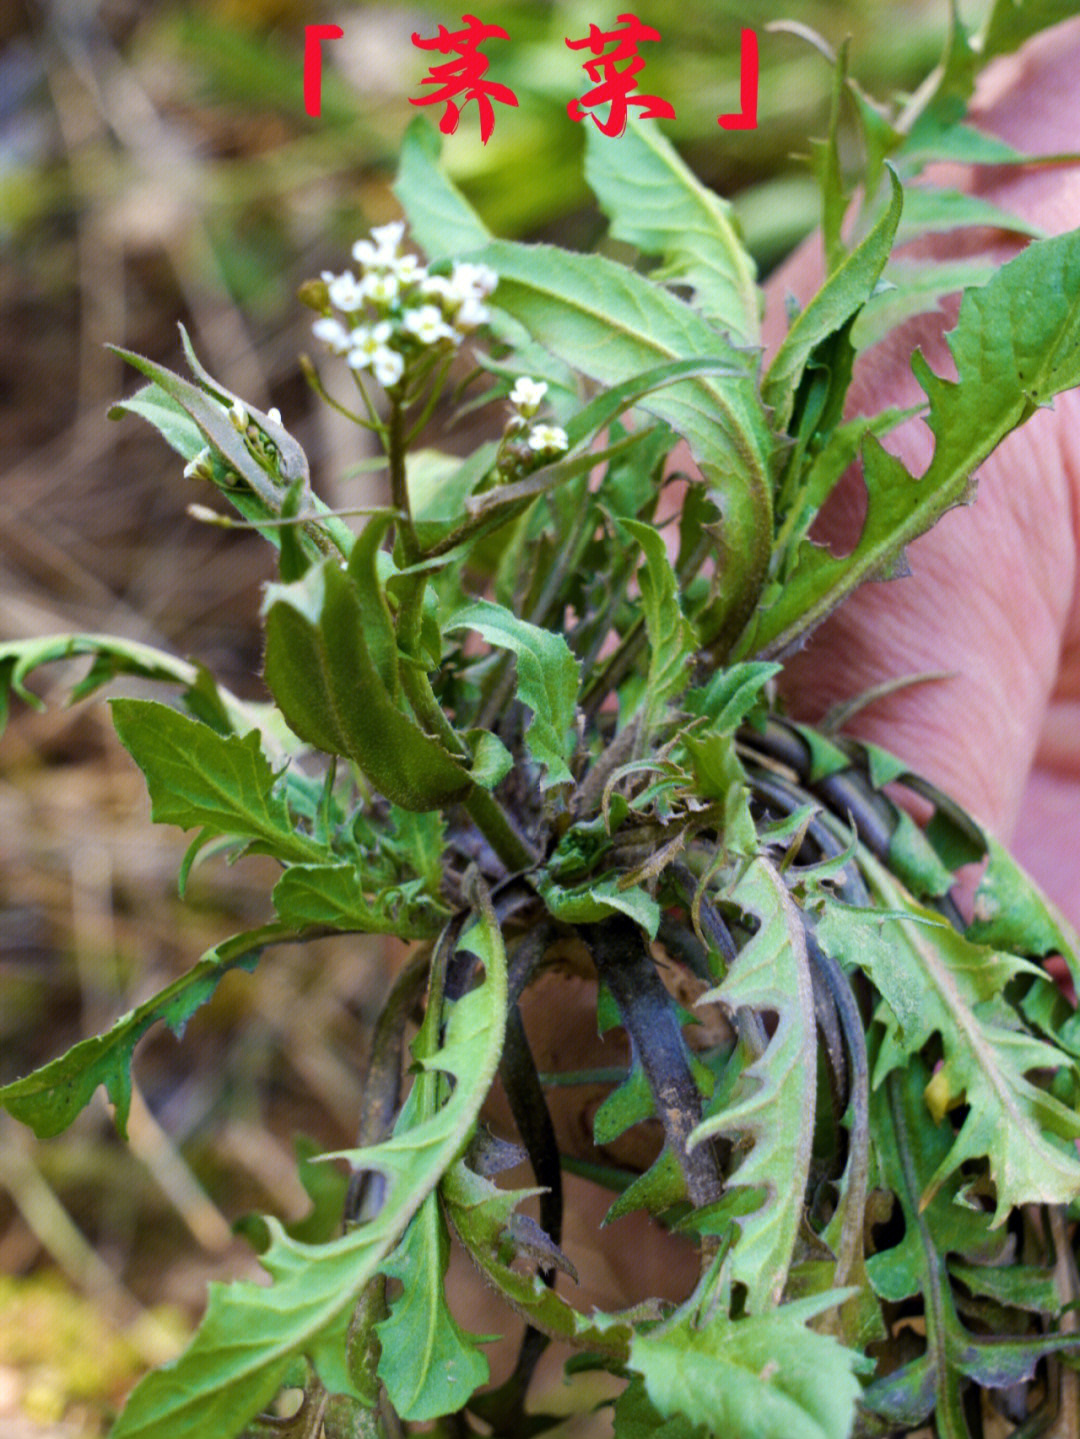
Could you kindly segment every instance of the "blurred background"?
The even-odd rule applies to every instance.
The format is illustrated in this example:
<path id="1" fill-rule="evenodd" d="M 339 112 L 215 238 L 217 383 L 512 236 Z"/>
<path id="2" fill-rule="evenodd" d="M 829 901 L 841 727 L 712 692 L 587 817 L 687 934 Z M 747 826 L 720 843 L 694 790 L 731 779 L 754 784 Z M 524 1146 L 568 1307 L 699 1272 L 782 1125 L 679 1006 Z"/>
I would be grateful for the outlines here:
<path id="1" fill-rule="evenodd" d="M 185 513 L 201 495 L 161 440 L 135 419 L 108 420 L 109 403 L 136 388 L 135 378 L 104 346 L 111 341 L 183 370 L 176 321 L 184 322 L 207 369 L 257 407 L 276 406 L 309 453 L 316 489 L 337 507 L 382 498 L 363 470 L 364 438 L 317 401 L 297 367 L 312 315 L 295 301 L 298 284 L 326 267 L 345 268 L 352 240 L 399 214 L 391 190 L 398 148 L 432 57 L 410 41 L 460 24 L 460 11 L 391 3 L 317 6 L 299 1 L 5 0 L 0 22 L 0 641 L 72 630 L 117 632 L 204 662 L 242 696 L 260 696 L 258 606 L 272 554 L 258 537 L 207 529 Z M 296 1179 L 295 1136 L 323 1149 L 352 1143 L 369 1018 L 386 991 L 387 946 L 353 940 L 272 952 L 253 976 L 231 974 L 178 1041 L 154 1030 L 137 1051 L 130 1146 L 118 1141 L 102 1094 L 64 1135 L 42 1143 L 0 1114 L 0 1433 L 97 1436 L 138 1373 L 178 1349 L 203 1308 L 206 1278 L 253 1272 L 251 1252 L 230 1228 L 249 1209 L 298 1218 L 310 1202 Z M 92 1034 L 187 970 L 210 944 L 267 916 L 269 875 L 259 858 L 199 868 L 183 905 L 175 893 L 184 836 L 151 827 L 145 790 L 99 703 L 61 707 L 73 671 L 57 667 L 33 681 L 49 707 L 39 714 L 17 702 L 0 750 L 0 1083 L 8 1082 Z M 797 19 L 837 45 L 851 35 L 852 71 L 873 96 L 914 88 L 939 56 L 947 0 L 681 0 L 640 0 L 634 12 L 662 36 L 643 48 L 639 88 L 675 105 L 663 128 L 702 178 L 733 202 L 763 276 L 816 222 L 816 197 L 802 157 L 822 129 L 830 70 L 804 39 L 763 31 L 769 20 Z M 484 44 L 492 77 L 516 91 L 517 109 L 497 105 L 494 134 L 482 145 L 474 105 L 444 144 L 444 165 L 498 234 L 590 248 L 604 231 L 581 180 L 582 129 L 565 111 L 587 82 L 566 40 L 612 24 L 627 6 L 593 0 L 519 4 L 488 0 L 480 16 L 510 35 Z M 752 132 L 720 131 L 715 117 L 739 110 L 739 35 L 752 26 L 760 39 L 759 126 Z M 321 116 L 307 116 L 302 95 L 304 25 L 340 24 L 345 38 L 325 44 Z"/>

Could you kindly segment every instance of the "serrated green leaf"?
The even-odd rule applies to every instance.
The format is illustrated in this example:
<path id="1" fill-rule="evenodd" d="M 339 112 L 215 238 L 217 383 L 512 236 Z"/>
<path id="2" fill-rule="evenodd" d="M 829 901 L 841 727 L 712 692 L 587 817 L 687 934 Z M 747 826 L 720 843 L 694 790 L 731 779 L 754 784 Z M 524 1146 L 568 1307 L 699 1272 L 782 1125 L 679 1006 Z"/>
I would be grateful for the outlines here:
<path id="1" fill-rule="evenodd" d="M 491 238 L 489 231 L 458 190 L 439 168 L 440 140 L 424 117 L 416 117 L 409 126 L 402 141 L 398 177 L 392 189 L 408 217 L 412 234 L 433 263 L 482 246 Z"/>
<path id="2" fill-rule="evenodd" d="M 692 1424 L 682 1416 L 666 1419 L 650 1401 L 642 1377 L 635 1375 L 628 1386 L 619 1397 L 614 1406 L 614 1439 L 710 1439 L 714 1432 L 710 1426 Z"/>
<path id="3" fill-rule="evenodd" d="M 793 323 L 770 365 L 763 382 L 763 398 L 775 410 L 775 423 L 780 432 L 787 429 L 793 411 L 795 396 L 807 361 L 814 350 L 826 337 L 841 329 L 868 300 L 886 264 L 905 202 L 903 187 L 890 169 L 891 202 L 865 239 L 830 275 L 825 283 Z"/>
<path id="4" fill-rule="evenodd" d="M 882 277 L 885 284 L 869 298 L 856 318 L 851 331 L 851 340 L 856 350 L 861 352 L 879 342 L 897 326 L 913 316 L 940 309 L 944 297 L 986 284 L 996 272 L 997 266 L 988 262 L 966 260 L 962 261 L 918 262 L 906 260 L 887 264 Z"/>
<path id="5" fill-rule="evenodd" d="M 461 1410 L 478 1387 L 489 1380 L 489 1364 L 451 1315 L 444 1292 L 449 1256 L 449 1236 L 436 1193 L 427 1196 L 395 1251 L 382 1265 L 383 1273 L 402 1282 L 403 1290 L 391 1304 L 389 1317 L 375 1326 L 382 1347 L 377 1371 L 397 1414 L 406 1420 L 423 1421 Z"/>
<path id="6" fill-rule="evenodd" d="M 276 883 L 272 896 L 274 906 L 283 923 L 300 930 L 317 926 L 364 933 L 392 933 L 403 939 L 431 938 L 438 933 L 448 917 L 427 895 L 417 894 L 410 903 L 401 892 L 382 888 L 372 903 L 364 896 L 364 874 L 350 863 L 316 865 L 290 865 Z"/>
<path id="7" fill-rule="evenodd" d="M 986 834 L 988 863 L 975 894 L 972 921 L 966 935 L 973 942 L 1034 957 L 1057 953 L 1065 958 L 1075 979 L 1080 978 L 1080 938 L 1067 920 L 1038 889 L 1000 842 Z"/>
<path id="8" fill-rule="evenodd" d="M 540 786 L 544 788 L 572 779 L 567 763 L 576 745 L 575 714 L 581 667 L 562 636 L 521 619 L 506 608 L 489 600 L 478 600 L 456 611 L 443 627 L 448 631 L 464 628 L 475 629 L 487 643 L 512 651 L 517 659 L 517 697 L 534 712 L 524 736 L 534 758 L 547 769 Z"/>
<path id="9" fill-rule="evenodd" d="M 621 522 L 641 548 L 646 562 L 637 575 L 650 650 L 646 687 L 645 733 L 650 734 L 661 717 L 667 703 L 686 688 L 690 677 L 689 661 L 696 649 L 694 629 L 681 610 L 678 583 L 667 554 L 663 537 L 653 526 L 630 518 Z"/>
<path id="10" fill-rule="evenodd" d="M 745 721 L 755 707 L 764 704 L 762 692 L 767 682 L 783 668 L 775 662 L 745 662 L 718 669 L 705 686 L 689 690 L 684 698 L 684 706 L 691 715 L 708 717 L 710 728 L 723 733 L 732 732 Z"/>
<path id="11" fill-rule="evenodd" d="M 1012 53 L 1028 38 L 1061 21 L 1075 17 L 1076 11 L 1074 0 L 996 0 L 984 21 L 979 40 L 979 54 L 984 63 L 996 55 Z"/>
<path id="12" fill-rule="evenodd" d="M 703 318 L 665 289 L 601 256 L 573 254 L 546 246 L 495 241 L 472 257 L 491 265 L 501 277 L 494 301 L 520 321 L 541 344 L 585 374 L 606 385 L 617 385 L 668 360 L 725 355 L 723 341 Z M 641 400 L 641 408 L 665 421 L 687 441 L 720 513 L 720 547 L 727 605 L 716 626 L 724 635 L 761 585 L 767 566 L 772 523 L 771 503 L 774 441 L 750 360 L 732 346 L 731 366 L 741 373 L 718 382 L 703 378 L 683 380 Z M 716 635 L 701 636 L 710 643 Z"/>
<path id="13" fill-rule="evenodd" d="M 662 257 L 663 267 L 652 272 L 651 279 L 686 283 L 693 287 L 693 304 L 715 328 L 738 342 L 757 344 L 760 338 L 760 299 L 754 262 L 742 243 L 730 204 L 704 186 L 691 172 L 659 130 L 632 119 L 615 146 L 592 126 L 586 128 L 585 177 L 609 220 L 611 237 L 633 244 L 646 255 Z"/>
<path id="14" fill-rule="evenodd" d="M 763 1053 L 741 1074 L 731 1101 L 710 1104 L 708 1116 L 693 1132 L 691 1145 L 721 1135 L 748 1135 L 753 1145 L 732 1176 L 732 1185 L 764 1190 L 763 1205 L 737 1220 L 740 1235 L 724 1267 L 734 1281 L 747 1285 L 747 1311 L 760 1315 L 780 1302 L 796 1241 L 813 1147 L 817 1061 L 817 1043 L 812 990 L 804 932 L 793 902 L 774 868 L 759 857 L 749 865 L 730 898 L 759 919 L 759 929 L 733 962 L 722 985 L 700 997 L 698 1004 L 719 1001 L 736 1013 L 740 1005 L 777 1014 L 779 1023 Z"/>
<path id="15" fill-rule="evenodd" d="M 1080 382 L 1080 231 L 1033 243 L 982 287 L 965 293 L 956 327 L 946 337 L 959 374 L 956 383 L 936 376 L 918 351 L 911 364 L 930 402 L 929 425 L 936 439 L 933 459 L 918 481 L 871 436 L 862 446 L 868 508 L 862 535 L 850 555 L 836 556 L 807 540 L 803 542 L 783 593 L 753 619 L 736 652 L 770 655 L 787 649 L 865 579 L 889 573 L 904 545 L 930 527 L 946 511 L 967 498 L 972 474 L 1005 436 L 1058 393 Z"/>
<path id="16" fill-rule="evenodd" d="M 660 908 L 656 900 L 642 887 L 619 889 L 617 877 L 608 877 L 597 883 L 588 883 L 573 887 L 561 887 L 544 873 L 535 878 L 535 885 L 553 917 L 569 924 L 596 923 L 618 911 L 630 917 L 654 940 L 659 927 Z"/>
<path id="17" fill-rule="evenodd" d="M 354 1169 L 374 1169 L 388 1176 L 387 1202 L 374 1219 L 326 1245 L 309 1245 L 292 1240 L 274 1218 L 267 1221 L 272 1241 L 261 1262 L 273 1280 L 270 1287 L 246 1281 L 227 1286 L 211 1284 L 208 1311 L 192 1343 L 176 1361 L 148 1375 L 136 1387 L 110 1439 L 199 1439 L 236 1434 L 270 1401 L 295 1357 L 306 1354 L 315 1363 L 324 1384 L 334 1392 L 352 1393 L 345 1365 L 345 1329 L 357 1296 L 396 1245 L 406 1227 L 465 1144 L 495 1075 L 502 1046 L 507 998 L 505 956 L 498 925 L 492 915 L 482 918 L 467 938 L 468 948 L 484 962 L 485 981 L 458 1001 L 450 1012 L 443 1048 L 422 1058 L 426 1074 L 449 1073 L 456 1081 L 444 1106 L 375 1147 L 325 1157 L 346 1159 Z"/>
<path id="18" fill-rule="evenodd" d="M 397 706 L 381 679 L 363 632 L 363 610 L 355 584 L 333 560 L 314 565 L 302 579 L 288 585 L 268 585 L 265 594 L 266 633 L 265 678 L 292 729 L 301 737 L 329 753 L 351 757 L 387 799 L 407 810 L 429 810 L 465 795 L 472 783 L 466 767 Z"/>
<path id="19" fill-rule="evenodd" d="M 271 925 L 234 936 L 210 949 L 189 972 L 149 1000 L 120 1018 L 107 1033 L 78 1042 L 65 1054 L 23 1078 L 0 1089 L 0 1104 L 15 1118 L 31 1127 L 40 1139 L 60 1134 L 86 1105 L 101 1084 L 115 1107 L 115 1121 L 120 1135 L 126 1139 L 131 1096 L 130 1064 L 135 1046 L 150 1027 L 163 1021 L 179 1036 L 192 1013 L 210 998 L 223 976 L 235 967 L 253 970 L 264 947 L 291 934 L 284 926 Z"/>
<path id="20" fill-rule="evenodd" d="M 872 1080 L 877 1087 L 892 1069 L 909 1062 L 935 1032 L 940 1035 L 945 1061 L 934 1077 L 940 1104 L 964 1099 L 969 1110 L 952 1145 L 921 1199 L 928 1203 L 937 1187 L 969 1159 L 987 1156 L 997 1192 L 996 1224 L 1002 1223 L 1014 1207 L 1028 1202 L 1067 1203 L 1080 1195 L 1080 1164 L 1071 1141 L 1080 1135 L 1080 1116 L 1026 1077 L 1032 1071 L 1059 1069 L 1072 1063 L 1064 1052 L 1028 1034 L 1015 1008 L 999 1009 L 994 1003 L 1015 975 L 1026 972 L 1049 984 L 1044 973 L 1023 959 L 974 945 L 918 903 L 865 851 L 860 865 L 875 897 L 890 911 L 911 913 L 912 921 L 891 917 L 874 920 L 837 902 L 827 908 L 817 925 L 817 941 L 839 962 L 864 968 L 887 1004 L 879 1014 L 887 1026 Z"/>
<path id="21" fill-rule="evenodd" d="M 606 1314 L 595 1310 L 589 1317 L 578 1312 L 542 1280 L 533 1268 L 528 1273 L 513 1267 L 514 1252 L 507 1242 L 517 1206 L 537 1190 L 505 1191 L 469 1169 L 464 1161 L 457 1162 L 445 1176 L 440 1191 L 450 1223 L 482 1273 L 516 1312 L 545 1334 L 620 1360 L 626 1357 L 633 1322 L 638 1318 L 657 1317 L 653 1304 L 625 1314 Z"/>
<path id="22" fill-rule="evenodd" d="M 807 1329 L 806 1320 L 836 1303 L 839 1296 L 828 1294 L 786 1305 L 767 1314 L 732 1321 L 721 1311 L 699 1329 L 686 1322 L 662 1327 L 654 1333 L 636 1332 L 631 1345 L 629 1365 L 643 1375 L 650 1401 L 662 1415 L 704 1425 L 710 1434 L 729 1434 L 764 1439 L 848 1439 L 860 1386 L 853 1371 L 857 1356 L 830 1337 Z"/>
<path id="23" fill-rule="evenodd" d="M 906 188 L 904 213 L 897 231 L 895 245 L 900 246 L 930 234 L 948 233 L 970 227 L 991 227 L 1041 239 L 1046 237 L 1046 231 L 1025 218 L 980 197 L 957 191 L 929 186 L 920 185 Z"/>
<path id="24" fill-rule="evenodd" d="M 159 702 L 123 698 L 110 701 L 114 725 L 121 741 L 144 774 L 151 800 L 153 822 L 179 825 L 182 829 L 209 828 L 216 834 L 243 836 L 264 843 L 278 856 L 303 862 L 323 857 L 323 846 L 296 831 L 270 765 L 262 751 L 258 734 L 253 731 L 241 737 L 223 735 Z"/>

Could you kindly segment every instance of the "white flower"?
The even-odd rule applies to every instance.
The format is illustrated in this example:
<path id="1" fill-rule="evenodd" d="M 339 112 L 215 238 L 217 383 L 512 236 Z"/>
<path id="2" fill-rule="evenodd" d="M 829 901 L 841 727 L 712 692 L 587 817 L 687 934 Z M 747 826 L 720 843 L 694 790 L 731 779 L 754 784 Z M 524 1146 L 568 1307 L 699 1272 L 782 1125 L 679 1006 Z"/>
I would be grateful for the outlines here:
<path id="1" fill-rule="evenodd" d="M 373 356 L 373 371 L 376 378 L 384 388 L 392 387 L 400 380 L 404 369 L 404 360 L 400 353 L 383 347 Z"/>
<path id="2" fill-rule="evenodd" d="M 352 256 L 360 266 L 366 267 L 376 262 L 378 258 L 378 253 L 375 246 L 370 240 L 363 239 L 356 241 L 352 248 Z"/>
<path id="3" fill-rule="evenodd" d="M 339 310 L 350 313 L 361 309 L 364 302 L 364 292 L 362 287 L 350 271 L 337 276 L 332 276 L 328 283 L 328 296 L 331 304 Z"/>
<path id="4" fill-rule="evenodd" d="M 420 264 L 417 256 L 411 253 L 407 253 L 392 260 L 389 267 L 402 284 L 414 284 L 424 279 L 426 271 Z"/>
<path id="5" fill-rule="evenodd" d="M 339 320 L 329 317 L 323 317 L 313 323 L 312 330 L 315 337 L 324 343 L 336 354 L 345 354 L 350 347 L 350 336 L 344 325 Z"/>
<path id="6" fill-rule="evenodd" d="M 241 401 L 235 400 L 228 410 L 228 416 L 234 428 L 241 433 L 245 432 L 249 423 L 249 416 Z"/>
<path id="7" fill-rule="evenodd" d="M 568 437 L 563 427 L 542 423 L 533 426 L 528 438 L 528 446 L 535 451 L 553 454 L 562 453 L 568 449 Z"/>
<path id="8" fill-rule="evenodd" d="M 276 407 L 272 407 L 266 412 L 268 421 L 279 426 L 282 418 L 280 410 Z"/>
<path id="9" fill-rule="evenodd" d="M 454 315 L 455 324 L 464 332 L 468 332 L 488 322 L 490 318 L 490 312 L 487 306 L 483 305 L 477 297 L 470 295 L 464 299 Z"/>
<path id="10" fill-rule="evenodd" d="M 428 304 L 406 310 L 403 321 L 404 328 L 414 335 L 425 345 L 437 343 L 439 340 L 452 338 L 454 332 L 444 319 L 441 310 L 435 305 Z"/>
<path id="11" fill-rule="evenodd" d="M 404 234 L 405 226 L 404 221 L 394 221 L 382 226 L 374 227 L 370 233 L 378 248 L 381 258 L 388 258 L 396 255 L 398 247 Z"/>
<path id="12" fill-rule="evenodd" d="M 451 284 L 456 296 L 463 300 L 473 298 L 483 298 L 492 294 L 498 283 L 498 275 L 491 267 L 481 264 L 477 265 L 469 262 L 462 262 L 454 265 L 451 277 Z"/>
<path id="13" fill-rule="evenodd" d="M 390 304 L 398 297 L 399 285 L 398 277 L 393 273 L 370 272 L 364 275 L 360 288 L 363 294 L 368 297 L 376 304 Z"/>
<path id="14" fill-rule="evenodd" d="M 548 388 L 547 383 L 522 376 L 517 379 L 509 397 L 510 403 L 516 407 L 523 416 L 530 417 L 535 414 Z"/>
<path id="15" fill-rule="evenodd" d="M 359 326 L 353 329 L 347 337 L 350 348 L 347 357 L 346 363 L 355 370 L 369 368 L 376 356 L 384 351 L 392 331 L 392 327 L 389 321 L 383 320 L 372 326 Z"/>
<path id="16" fill-rule="evenodd" d="M 450 299 L 452 294 L 451 282 L 447 277 L 439 275 L 427 275 L 420 284 L 420 293 L 425 296 L 437 296 L 443 300 Z"/>

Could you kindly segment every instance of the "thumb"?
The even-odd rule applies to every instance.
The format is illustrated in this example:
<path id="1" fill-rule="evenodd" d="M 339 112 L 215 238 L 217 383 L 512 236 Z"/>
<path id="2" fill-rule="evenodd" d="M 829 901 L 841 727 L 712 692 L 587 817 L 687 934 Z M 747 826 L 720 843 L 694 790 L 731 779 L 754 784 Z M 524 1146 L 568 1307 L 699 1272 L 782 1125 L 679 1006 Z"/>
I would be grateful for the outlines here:
<path id="1" fill-rule="evenodd" d="M 785 696 L 797 716 L 817 720 L 830 705 L 889 680 L 919 672 L 947 671 L 951 678 L 898 690 L 858 713 L 849 732 L 885 746 L 951 794 L 1005 842 L 1019 830 L 1019 855 L 1073 919 L 1080 922 L 1080 617 L 1077 587 L 1078 515 L 1080 511 L 1080 404 L 1072 391 L 1005 440 L 980 470 L 977 503 L 953 510 L 908 549 L 911 578 L 866 585 L 820 627 L 784 670 Z M 980 127 L 1031 153 L 1066 151 L 1080 127 L 1074 80 L 1080 58 L 1080 22 L 1068 22 L 986 72 L 972 119 Z M 849 399 L 849 413 L 876 413 L 886 405 L 926 402 L 909 364 L 917 346 L 940 375 L 956 373 L 944 337 L 958 310 L 954 300 L 948 313 L 918 317 L 861 357 Z M 1057 234 L 1080 223 L 1080 165 L 1057 165 L 1035 169 L 949 174 L 947 182 L 977 191 Z M 866 506 L 861 477 L 849 473 L 816 525 L 813 538 L 843 552 L 857 539 Z M 815 246 L 802 250 L 770 286 L 766 335 L 776 344 L 782 332 L 784 290 L 805 302 L 821 279 L 821 260 Z M 979 250 L 1002 262 L 1020 248 L 1015 241 L 985 230 L 937 240 L 932 252 L 939 259 Z M 886 443 L 914 475 L 922 474 L 933 450 L 933 436 L 917 418 L 896 431 Z"/>

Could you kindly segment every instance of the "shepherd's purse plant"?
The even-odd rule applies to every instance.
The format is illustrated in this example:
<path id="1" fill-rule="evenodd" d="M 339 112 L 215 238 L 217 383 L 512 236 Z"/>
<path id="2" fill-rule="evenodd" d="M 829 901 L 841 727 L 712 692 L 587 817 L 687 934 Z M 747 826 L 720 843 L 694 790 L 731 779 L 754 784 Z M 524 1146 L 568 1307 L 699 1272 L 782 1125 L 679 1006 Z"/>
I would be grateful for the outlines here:
<path id="1" fill-rule="evenodd" d="M 972 473 L 1003 437 L 1080 378 L 1080 232 L 1033 241 L 1008 265 L 907 267 L 893 257 L 909 182 L 965 133 L 954 111 L 982 61 L 1019 43 L 1047 10 L 998 0 L 977 47 L 956 21 L 936 81 L 901 111 L 872 105 L 836 61 L 833 117 L 814 164 L 821 183 L 827 276 L 766 367 L 760 353 L 761 290 L 728 205 L 696 180 L 658 130 L 635 123 L 618 142 L 588 136 L 585 172 L 615 239 L 657 264 L 646 272 L 601 256 L 496 240 L 438 167 L 435 134 L 420 121 L 406 135 L 396 192 L 407 217 L 357 241 L 349 266 L 305 285 L 319 360 L 305 366 L 321 396 L 374 433 L 385 461 L 385 502 L 353 528 L 317 498 L 305 454 L 276 411 L 261 412 L 205 371 L 184 334 L 188 378 L 121 350 L 148 383 L 116 407 L 155 424 L 197 482 L 225 499 L 277 552 L 262 611 L 268 703 L 243 702 L 196 666 L 140 644 L 88 633 L 0 645 L 3 710 L 39 664 L 91 655 L 79 699 L 122 673 L 164 685 L 174 699 L 113 698 L 112 722 L 148 786 L 154 821 L 194 832 L 180 875 L 226 851 L 270 855 L 280 866 L 262 926 L 223 939 L 184 976 L 95 1037 L 0 1091 L 0 1104 L 43 1137 L 61 1132 L 103 1084 L 125 1133 L 135 1044 L 158 1021 L 178 1031 L 232 968 L 252 969 L 273 946 L 337 933 L 393 934 L 411 945 L 376 1025 L 355 1149 L 322 1157 L 350 1174 L 325 1242 L 298 1239 L 273 1218 L 251 1227 L 269 1282 L 217 1285 L 187 1351 L 137 1385 L 113 1431 L 115 1439 L 395 1436 L 435 1420 L 441 1434 L 539 1435 L 560 1422 L 530 1405 L 530 1377 L 551 1338 L 621 1384 L 608 1419 L 619 1439 L 786 1439 L 936 1432 L 946 1437 L 1049 1430 L 1076 1399 L 1076 1221 L 1080 1214 L 1080 1025 L 1039 961 L 1058 953 L 1080 979 L 1074 935 L 999 844 L 953 802 L 883 750 L 793 723 L 775 698 L 784 657 L 861 582 L 898 572 L 905 545 L 969 495 Z M 698 1247 L 698 1285 L 613 1314 L 575 1308 L 573 1255 L 562 1251 L 562 1176 L 571 1170 L 612 1188 L 611 1223 L 637 1209 Z M 596 1076 L 541 1073 L 526 1024 L 532 981 L 566 964 L 594 977 L 598 1028 L 626 1032 L 629 1059 L 595 1116 L 592 1154 L 562 1153 L 548 1107 L 549 1088 Z M 855 353 L 959 286 L 965 291 L 949 340 L 955 380 L 913 356 L 934 455 L 918 481 L 880 442 L 910 411 L 844 417 Z M 482 1342 L 455 1322 L 443 1283 L 452 1238 L 484 1274 L 521 1346 L 512 1378 L 493 1389 Z M 868 495 L 865 524 L 850 553 L 835 555 L 809 538 L 818 510 L 857 459 Z M 491 416 L 487 438 L 464 460 L 417 444 L 453 391 L 457 404 Z M 855 229 L 848 232 L 836 134 L 843 103 L 863 126 L 866 157 Z M 638 1124 L 657 1134 L 653 1162 L 635 1171 L 611 1161 L 606 1146 Z M 667 520 L 664 498 L 679 440 L 695 465 L 679 512 Z M 494 1132 L 481 1113 L 500 1076 L 515 1132 Z M 984 866 L 970 920 L 952 896 L 960 868 Z M 536 1187 L 514 1191 L 499 1176 L 527 1157 Z M 932 206 L 912 204 L 903 238 L 933 227 Z M 896 798 L 905 788 L 931 815 L 918 824 Z M 290 1417 L 274 1406 L 283 1390 L 303 1391 Z"/>

